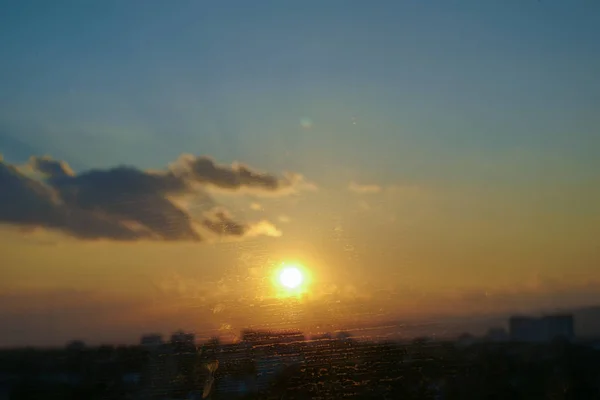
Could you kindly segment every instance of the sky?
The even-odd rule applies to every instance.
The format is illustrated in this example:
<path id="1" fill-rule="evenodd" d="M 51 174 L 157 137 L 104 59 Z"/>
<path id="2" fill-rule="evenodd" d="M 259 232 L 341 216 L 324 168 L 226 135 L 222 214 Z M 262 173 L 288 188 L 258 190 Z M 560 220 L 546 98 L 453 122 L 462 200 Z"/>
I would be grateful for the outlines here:
<path id="1" fill-rule="evenodd" d="M 600 303 L 600 268 L 600 116 L 600 3 L 590 0 L 518 0 L 483 2 L 474 0 L 388 1 L 180 1 L 0 0 L 0 290 L 0 345 L 59 345 L 78 337 L 90 342 L 134 343 L 141 333 L 182 329 L 234 337 L 242 327 L 298 328 L 314 332 L 395 320 L 521 312 Z M 301 265 L 310 277 L 302 296 L 286 296 L 270 278 L 281 265 Z"/>

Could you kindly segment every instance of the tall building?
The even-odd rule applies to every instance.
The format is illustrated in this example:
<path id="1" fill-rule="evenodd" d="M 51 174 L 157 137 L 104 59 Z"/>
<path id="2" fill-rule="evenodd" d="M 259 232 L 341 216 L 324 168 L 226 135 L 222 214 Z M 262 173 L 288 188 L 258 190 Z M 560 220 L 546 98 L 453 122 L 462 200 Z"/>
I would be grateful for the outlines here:
<path id="1" fill-rule="evenodd" d="M 177 360 L 171 347 L 167 346 L 156 347 L 150 352 L 141 377 L 142 389 L 141 398 L 155 400 L 169 398 L 174 388 L 174 381 L 177 375 Z"/>
<path id="2" fill-rule="evenodd" d="M 574 340 L 574 320 L 572 315 L 548 315 L 540 318 L 520 316 L 515 316 L 511 317 L 509 322 L 510 328 L 510 337 L 512 341 L 525 342 L 548 342 L 558 338 L 569 340 Z"/>
<path id="3" fill-rule="evenodd" d="M 545 330 L 547 339 L 552 340 L 558 338 L 566 339 L 570 341 L 575 338 L 574 327 L 574 319 L 572 315 L 568 314 L 561 315 L 552 315 L 543 317 L 542 320 L 543 329 Z"/>
<path id="4" fill-rule="evenodd" d="M 512 341 L 525 342 L 534 342 L 539 341 L 541 337 L 540 332 L 539 325 L 537 322 L 538 320 L 532 317 L 518 316 L 512 316 L 509 321 L 510 338 Z"/>

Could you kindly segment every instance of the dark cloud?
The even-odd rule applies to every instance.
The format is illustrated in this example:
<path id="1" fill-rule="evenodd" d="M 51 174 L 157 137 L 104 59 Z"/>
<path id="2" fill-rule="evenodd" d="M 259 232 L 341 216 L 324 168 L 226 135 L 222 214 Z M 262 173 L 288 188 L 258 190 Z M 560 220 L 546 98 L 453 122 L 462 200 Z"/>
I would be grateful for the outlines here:
<path id="1" fill-rule="evenodd" d="M 281 178 L 268 174 L 254 171 L 247 166 L 239 163 L 234 163 L 230 166 L 217 164 L 213 159 L 204 156 L 198 157 L 190 155 L 182 155 L 172 169 L 177 176 L 182 176 L 191 181 L 208 185 L 227 190 L 252 189 L 259 191 L 275 193 L 280 192 L 285 193 L 296 190 L 302 186 L 306 188 L 313 186 L 304 181 L 303 177 L 298 174 L 287 174 L 285 177 Z"/>
<path id="2" fill-rule="evenodd" d="M 276 237 L 281 236 L 281 232 L 272 224 L 265 220 L 257 222 L 245 224 L 237 223 L 227 211 L 221 208 L 215 208 L 209 212 L 203 223 L 204 227 L 216 234 L 223 236 L 232 236 L 239 237 L 263 235 Z"/>
<path id="3" fill-rule="evenodd" d="M 118 240 L 133 240 L 143 237 L 142 234 L 127 228 L 118 221 L 107 219 L 79 209 L 70 209 L 62 203 L 54 190 L 42 183 L 27 177 L 20 173 L 17 168 L 0 161 L 0 222 L 26 226 L 41 226 L 54 229 L 59 229 L 75 236 L 88 239 L 101 238 L 110 238 Z"/>
<path id="4" fill-rule="evenodd" d="M 74 174 L 72 170 L 66 162 L 54 160 L 49 157 L 38 157 L 34 156 L 30 158 L 30 163 L 33 169 L 38 171 L 47 176 L 51 178 L 73 176 Z"/>
<path id="5" fill-rule="evenodd" d="M 128 226 L 157 239 L 168 240 L 200 240 L 199 236 L 192 227 L 190 215 L 168 199 L 167 195 L 176 195 L 184 192 L 186 188 L 185 183 L 169 174 L 162 175 L 143 172 L 129 167 L 119 167 L 107 170 L 94 170 L 75 176 L 62 176 L 48 181 L 57 192 L 65 204 L 70 209 L 78 209 L 92 214 L 109 216 L 123 222 Z"/>
<path id="6" fill-rule="evenodd" d="M 218 210 L 213 213 L 213 216 L 207 218 L 203 221 L 203 225 L 211 231 L 220 235 L 224 235 L 243 236 L 247 231 L 247 226 L 237 223 L 231 219 L 230 215 L 229 215 L 223 210 Z"/>
<path id="7" fill-rule="evenodd" d="M 280 235 L 279 231 L 266 221 L 253 225 L 237 223 L 222 209 L 196 222 L 187 207 L 177 200 L 186 196 L 194 198 L 194 205 L 206 210 L 215 208 L 215 203 L 205 189 L 207 184 L 232 191 L 245 187 L 271 192 L 288 189 L 293 185 L 291 180 L 277 178 L 271 175 L 254 172 L 248 167 L 236 163 L 230 167 L 216 165 L 210 158 L 184 156 L 170 170 L 150 172 L 124 166 L 107 169 L 97 169 L 75 174 L 67 163 L 47 157 L 31 157 L 28 168 L 19 168 L 0 160 L 0 222 L 28 227 L 42 227 L 60 230 L 74 237 L 88 239 L 136 240 L 140 239 L 201 241 L 202 230 L 221 235 L 241 237 L 261 234 L 275 236 Z M 43 176 L 39 180 L 26 173 L 28 171 Z"/>

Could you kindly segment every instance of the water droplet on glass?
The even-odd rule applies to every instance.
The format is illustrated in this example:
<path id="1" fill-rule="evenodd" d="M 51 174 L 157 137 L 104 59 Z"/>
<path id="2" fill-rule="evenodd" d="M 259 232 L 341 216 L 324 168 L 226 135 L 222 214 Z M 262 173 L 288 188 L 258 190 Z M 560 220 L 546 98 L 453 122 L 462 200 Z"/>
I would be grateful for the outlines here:
<path id="1" fill-rule="evenodd" d="M 311 129 L 313 125 L 313 123 L 311 119 L 307 117 L 303 117 L 300 121 L 300 125 L 305 129 Z"/>

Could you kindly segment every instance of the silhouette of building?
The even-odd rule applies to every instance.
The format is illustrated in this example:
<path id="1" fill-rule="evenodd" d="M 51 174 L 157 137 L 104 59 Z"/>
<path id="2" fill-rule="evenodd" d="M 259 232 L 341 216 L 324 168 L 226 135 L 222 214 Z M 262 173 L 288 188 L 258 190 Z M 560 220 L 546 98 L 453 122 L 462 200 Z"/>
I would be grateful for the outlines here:
<path id="1" fill-rule="evenodd" d="M 155 334 L 149 334 L 142 337 L 141 341 L 149 351 L 144 371 L 141 376 L 141 384 L 142 388 L 141 398 L 148 399 L 182 398 L 180 393 L 187 392 L 192 388 L 196 375 L 193 368 L 200 366 L 198 362 L 198 355 L 195 343 L 195 335 L 180 330 L 172 334 L 170 344 L 163 343 L 162 336 Z"/>
<path id="2" fill-rule="evenodd" d="M 507 331 L 503 328 L 499 328 L 495 327 L 497 328 L 490 328 L 486 334 L 484 338 L 485 342 L 500 343 L 505 342 L 509 340 L 509 335 Z"/>
<path id="3" fill-rule="evenodd" d="M 463 348 L 471 346 L 476 343 L 477 343 L 477 338 L 473 335 L 469 333 L 463 333 L 457 338 L 456 343 L 459 348 Z"/>
<path id="4" fill-rule="evenodd" d="M 161 399 L 168 398 L 173 389 L 173 382 L 177 374 L 177 361 L 173 353 L 173 349 L 169 346 L 156 347 L 150 352 L 141 376 L 142 389 L 141 398 L 150 399 Z"/>
<path id="5" fill-rule="evenodd" d="M 559 338 L 571 341 L 574 337 L 574 320 L 572 315 L 548 315 L 540 318 L 521 316 L 515 316 L 511 317 L 509 322 L 510 328 L 510 338 L 512 341 L 525 342 L 548 342 Z"/>
<path id="6" fill-rule="evenodd" d="M 81 340 L 73 340 L 66 344 L 66 349 L 70 351 L 80 351 L 85 349 L 86 347 L 85 342 L 84 342 Z"/>
<path id="7" fill-rule="evenodd" d="M 164 343 L 163 340 L 162 335 L 158 334 L 146 334 L 141 337 L 140 341 L 140 345 L 144 347 L 151 348 L 160 346 Z"/>
<path id="8" fill-rule="evenodd" d="M 171 344 L 176 345 L 195 345 L 195 334 L 193 333 L 187 333 L 181 330 L 176 332 L 171 335 Z"/>

